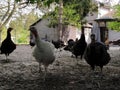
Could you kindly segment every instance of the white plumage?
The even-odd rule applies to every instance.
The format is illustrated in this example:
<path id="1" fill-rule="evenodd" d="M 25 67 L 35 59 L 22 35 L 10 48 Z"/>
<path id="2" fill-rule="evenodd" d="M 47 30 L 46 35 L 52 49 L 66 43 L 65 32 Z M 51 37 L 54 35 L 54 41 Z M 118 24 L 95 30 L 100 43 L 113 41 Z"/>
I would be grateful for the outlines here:
<path id="1" fill-rule="evenodd" d="M 35 27 L 31 27 L 30 30 L 32 34 L 30 35 L 34 35 L 32 37 L 34 36 L 35 38 L 35 43 L 36 45 L 33 52 L 33 55 L 36 60 L 39 64 L 39 69 L 41 72 L 41 65 L 43 65 L 45 69 L 45 75 L 46 77 L 47 67 L 50 65 L 48 64 L 52 64 L 54 62 L 55 58 L 54 49 L 55 49 L 53 44 L 49 42 L 41 40 L 39 37 L 38 33 Z M 33 43 L 33 42 L 34 41 L 30 42 Z M 32 38 L 30 39 L 32 40 Z"/>
<path id="2" fill-rule="evenodd" d="M 37 41 L 36 43 L 36 47 L 34 48 L 33 55 L 35 58 L 37 62 L 41 63 L 46 66 L 49 66 L 47 65 L 52 64 L 55 59 L 54 52 L 53 53 L 54 47 L 54 46 L 48 42 L 40 40 L 41 41 Z"/>

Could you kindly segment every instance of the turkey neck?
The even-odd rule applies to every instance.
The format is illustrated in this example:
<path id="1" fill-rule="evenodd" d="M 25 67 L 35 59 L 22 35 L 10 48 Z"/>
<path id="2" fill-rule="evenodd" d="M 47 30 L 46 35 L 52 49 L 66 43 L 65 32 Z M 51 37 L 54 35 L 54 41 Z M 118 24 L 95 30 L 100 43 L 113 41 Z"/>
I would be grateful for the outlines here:
<path id="1" fill-rule="evenodd" d="M 85 40 L 84 29 L 83 25 L 81 28 L 81 36 L 80 40 L 84 42 Z"/>
<path id="2" fill-rule="evenodd" d="M 36 47 L 37 46 L 39 47 L 37 48 L 42 48 L 43 44 L 42 46 L 42 41 L 39 36 L 38 34 L 35 38 Z"/>
<path id="3" fill-rule="evenodd" d="M 7 35 L 6 39 L 10 39 L 11 41 L 11 35 L 10 31 L 7 31 Z"/>

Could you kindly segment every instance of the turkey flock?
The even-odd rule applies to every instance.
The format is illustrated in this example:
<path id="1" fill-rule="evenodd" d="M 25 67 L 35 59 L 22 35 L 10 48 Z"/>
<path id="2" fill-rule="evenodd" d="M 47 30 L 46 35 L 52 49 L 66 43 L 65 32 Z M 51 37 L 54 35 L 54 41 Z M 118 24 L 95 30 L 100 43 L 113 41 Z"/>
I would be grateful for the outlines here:
<path id="1" fill-rule="evenodd" d="M 96 66 L 99 66 L 102 73 L 103 66 L 107 65 L 109 62 L 111 58 L 108 52 L 107 51 L 106 47 L 103 43 L 95 41 L 95 34 L 91 34 L 91 43 L 89 44 L 86 43 L 84 31 L 84 27 L 82 27 L 81 34 L 81 38 L 75 41 L 72 39 L 68 40 L 68 44 L 66 45 L 64 45 L 63 41 L 60 41 L 60 40 L 56 42 L 54 41 L 50 42 L 42 40 L 39 35 L 37 30 L 36 27 L 32 26 L 31 26 L 29 30 L 30 32 L 30 46 L 34 47 L 33 54 L 33 56 L 38 63 L 39 65 L 39 70 L 40 74 L 42 72 L 41 65 L 45 66 L 44 67 L 44 80 L 47 74 L 49 64 L 53 64 L 53 61 L 54 63 L 56 58 L 54 49 L 64 48 L 65 51 L 68 51 L 72 53 L 75 57 L 77 60 L 80 56 L 81 61 L 83 58 L 86 62 L 91 68 L 94 72 Z M 6 58 L 6 61 L 10 53 L 12 53 L 16 48 L 16 44 L 12 41 L 11 36 L 11 30 L 12 32 L 13 28 L 8 28 L 7 33 L 7 35 L 5 39 L 1 44 L 0 50 L 1 52 L 1 54 L 5 54 Z"/>

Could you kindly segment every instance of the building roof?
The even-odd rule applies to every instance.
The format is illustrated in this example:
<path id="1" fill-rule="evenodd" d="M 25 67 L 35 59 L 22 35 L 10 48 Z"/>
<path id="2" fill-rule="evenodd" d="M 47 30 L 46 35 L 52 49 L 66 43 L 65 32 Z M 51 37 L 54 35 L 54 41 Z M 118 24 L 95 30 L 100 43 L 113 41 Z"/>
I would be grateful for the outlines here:
<path id="1" fill-rule="evenodd" d="M 84 26 L 82 27 L 87 28 L 92 28 L 93 26 L 88 23 L 82 25 Z"/>
<path id="2" fill-rule="evenodd" d="M 31 25 L 29 26 L 33 26 L 42 21 L 42 19 L 40 19 L 38 20 Z"/>
<path id="3" fill-rule="evenodd" d="M 113 16 L 115 12 L 116 11 L 111 10 L 113 11 L 111 11 L 104 15 L 99 18 L 96 18 L 95 21 L 116 21 L 118 19 L 113 17 Z"/>
<path id="4" fill-rule="evenodd" d="M 115 13 L 115 11 L 113 10 L 111 11 L 110 11 L 106 14 L 101 17 L 102 18 L 106 17 L 113 18 L 113 16 Z"/>

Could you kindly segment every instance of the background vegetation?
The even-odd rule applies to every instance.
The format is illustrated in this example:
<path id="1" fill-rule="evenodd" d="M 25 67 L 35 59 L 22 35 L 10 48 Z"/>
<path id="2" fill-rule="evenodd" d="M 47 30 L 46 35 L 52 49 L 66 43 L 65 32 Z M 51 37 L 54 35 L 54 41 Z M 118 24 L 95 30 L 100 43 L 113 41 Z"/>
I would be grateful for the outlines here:
<path id="1" fill-rule="evenodd" d="M 20 10 L 21 9 L 26 7 L 30 5 L 34 5 L 35 6 L 34 11 L 37 8 L 43 12 L 45 16 L 44 18 L 48 16 L 49 16 L 51 20 L 51 24 L 48 26 L 53 26 L 51 27 L 58 26 L 58 29 L 61 23 L 67 25 L 73 25 L 77 27 L 81 27 L 79 26 L 83 23 L 81 23 L 86 15 L 90 12 L 91 12 L 96 9 L 97 11 L 97 7 L 94 7 L 94 6 L 91 0 L 14 0 L 11 5 L 11 0 L 6 0 L 7 2 L 6 4 L 7 6 L 2 5 L 1 10 L 3 10 L 5 6 L 6 7 L 7 7 L 3 14 L 1 16 L 0 29 L 2 33 L 2 40 L 5 36 L 5 34 L 6 30 L 4 30 L 4 26 L 9 22 L 11 18 L 13 18 L 14 14 L 20 14 L 15 20 L 10 22 L 10 26 L 14 28 L 14 32 L 13 30 L 12 35 L 13 33 L 12 37 L 16 43 L 28 43 L 29 34 L 28 31 L 29 26 L 37 20 L 35 19 L 38 19 L 37 15 L 35 16 L 31 11 L 29 15 L 22 15 L 21 13 L 23 12 L 19 12 Z M 50 6 L 53 4 L 51 3 L 56 3 L 56 7 L 57 6 L 53 12 L 50 12 Z M 4 20 L 1 19 L 5 16 Z M 60 11 L 59 13 L 60 9 L 61 10 L 61 14 L 60 15 Z M 61 6 L 62 8 L 59 7 Z M 61 21 L 63 22 L 58 22 Z M 61 30 L 60 28 L 59 30 Z"/>
<path id="2" fill-rule="evenodd" d="M 22 15 L 20 11 L 22 8 L 26 8 L 28 6 L 34 6 L 34 11 L 37 9 L 42 10 L 40 11 L 44 13 L 44 18 L 48 17 L 49 16 L 51 20 L 51 24 L 48 26 L 52 27 L 59 26 L 60 23 L 59 20 L 62 19 L 62 24 L 69 25 L 73 25 L 77 27 L 80 27 L 83 22 L 85 22 L 84 18 L 88 15 L 88 13 L 96 12 L 98 8 L 97 5 L 98 4 L 93 3 L 92 0 L 4 0 L 7 2 L 5 7 L 5 5 L 3 4 L 0 5 L 0 13 L 1 11 L 0 18 L 0 33 L 3 33 L 1 34 L 0 35 L 0 42 L 2 37 L 2 41 L 6 36 L 6 29 L 5 27 L 9 22 L 10 20 L 10 26 L 14 28 L 13 32 L 12 33 L 12 38 L 15 42 L 20 44 L 23 43 L 28 43 L 29 41 L 29 33 L 28 29 L 30 25 L 40 18 L 42 18 L 37 16 L 39 15 L 33 14 L 35 12 L 30 12 L 29 14 Z M 120 31 L 120 23 L 118 22 L 111 22 L 113 23 L 109 23 L 108 26 L 110 29 Z M 115 13 L 114 17 L 120 17 L 120 6 L 118 5 L 114 7 L 114 10 L 116 10 L 116 15 Z M 56 3 L 56 7 L 57 6 L 54 11 L 50 12 L 50 7 L 52 3 Z M 62 16 L 60 17 L 59 11 L 61 8 Z M 17 16 L 19 13 L 19 17 L 14 17 L 15 13 Z M 11 21 L 11 18 L 15 18 L 14 21 Z M 63 5 L 62 8 L 58 7 L 61 5 Z M 12 3 L 10 2 L 13 1 Z M 60 4 L 61 2 L 62 4 Z M 53 8 L 53 5 L 52 6 Z"/>
<path id="3" fill-rule="evenodd" d="M 108 23 L 108 27 L 112 30 L 120 31 L 120 5 L 117 5 L 112 8 L 115 10 L 115 14 L 114 12 L 113 17 L 118 19 L 118 21 L 114 22 L 110 22 Z"/>
<path id="4" fill-rule="evenodd" d="M 29 26 L 39 19 L 38 16 L 31 12 L 32 13 L 30 13 L 27 15 L 22 15 L 22 16 L 17 18 L 13 21 L 10 22 L 10 27 L 13 27 L 15 29 L 10 33 L 12 34 L 12 38 L 16 44 L 28 44 L 29 42 Z M 2 33 L 2 40 L 5 39 L 6 35 L 6 32 L 7 28 L 3 28 Z"/>

